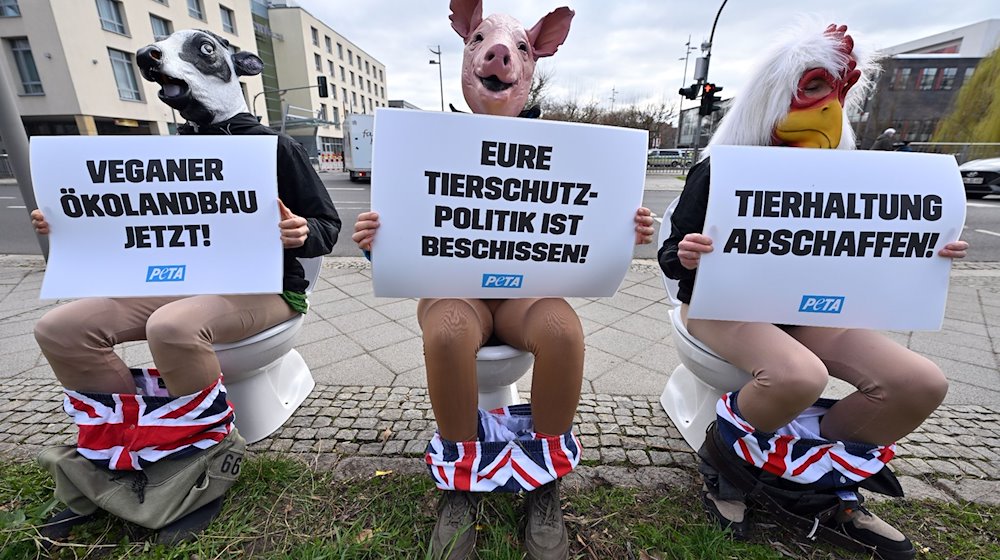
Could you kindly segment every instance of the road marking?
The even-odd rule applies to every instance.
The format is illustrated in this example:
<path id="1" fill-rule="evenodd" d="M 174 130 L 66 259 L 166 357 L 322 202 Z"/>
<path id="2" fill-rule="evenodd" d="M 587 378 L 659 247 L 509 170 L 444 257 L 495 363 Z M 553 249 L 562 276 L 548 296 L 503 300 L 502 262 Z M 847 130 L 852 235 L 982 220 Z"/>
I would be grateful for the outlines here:
<path id="1" fill-rule="evenodd" d="M 7 206 L 7 208 L 12 209 L 26 209 L 26 206 L 24 205 L 13 205 L 11 206 Z"/>
<path id="2" fill-rule="evenodd" d="M 983 230 L 978 229 L 973 231 L 981 233 L 995 236 L 1000 237 L 1000 233 L 995 232 L 987 230 Z"/>
<path id="3" fill-rule="evenodd" d="M 12 196 L 0 196 L 0 199 L 7 200 L 17 199 L 15 198 L 17 197 Z"/>
<path id="4" fill-rule="evenodd" d="M 973 202 L 967 202 L 967 206 L 985 208 L 996 208 L 999 206 L 992 204 L 981 203 Z"/>
<path id="5" fill-rule="evenodd" d="M 360 187 L 344 187 L 340 188 L 327 188 L 327 190 L 339 190 L 356 191 L 367 190 L 366 188 Z"/>

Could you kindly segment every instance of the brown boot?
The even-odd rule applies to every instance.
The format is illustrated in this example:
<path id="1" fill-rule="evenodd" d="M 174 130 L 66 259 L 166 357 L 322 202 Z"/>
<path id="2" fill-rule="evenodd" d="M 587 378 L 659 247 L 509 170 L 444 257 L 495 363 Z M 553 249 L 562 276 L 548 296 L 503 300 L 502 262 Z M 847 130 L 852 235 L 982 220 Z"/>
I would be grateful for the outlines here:
<path id="1" fill-rule="evenodd" d="M 527 521 L 525 531 L 525 546 L 530 560 L 563 560 L 568 558 L 568 537 L 560 502 L 559 483 L 557 479 L 526 494 Z"/>
<path id="2" fill-rule="evenodd" d="M 478 513 L 478 507 L 479 497 L 476 493 L 464 491 L 444 491 L 438 503 L 438 520 L 434 528 L 431 541 L 434 560 L 461 560 L 473 557 L 476 538 L 476 530 L 475 526 Z"/>

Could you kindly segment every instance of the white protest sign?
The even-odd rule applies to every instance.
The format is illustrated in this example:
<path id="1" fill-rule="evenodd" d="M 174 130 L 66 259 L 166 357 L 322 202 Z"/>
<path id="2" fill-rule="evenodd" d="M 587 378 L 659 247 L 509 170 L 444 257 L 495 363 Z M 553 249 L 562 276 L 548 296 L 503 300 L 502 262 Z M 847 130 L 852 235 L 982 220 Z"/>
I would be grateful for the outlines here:
<path id="1" fill-rule="evenodd" d="M 898 152 L 759 147 L 713 146 L 711 153 L 711 185 L 704 231 L 713 241 L 714 251 L 701 257 L 688 317 L 817 326 L 909 330 L 937 330 L 943 322 L 951 261 L 936 254 L 946 243 L 959 239 L 965 219 L 965 191 L 953 156 Z"/>
<path id="2" fill-rule="evenodd" d="M 50 252 L 41 292 L 41 298 L 69 298 L 99 296 L 172 296 L 206 294 L 278 293 L 282 291 L 283 260 L 278 221 L 275 136 L 138 137 L 130 136 L 74 137 L 32 137 L 31 142 L 31 171 L 37 202 L 50 226 Z"/>
<path id="3" fill-rule="evenodd" d="M 372 256 L 375 296 L 507 298 L 553 296 L 613 296 L 628 270 L 634 246 L 634 215 L 641 202 L 644 183 L 647 131 L 520 118 L 379 108 L 375 122 L 371 208 L 381 216 Z"/>

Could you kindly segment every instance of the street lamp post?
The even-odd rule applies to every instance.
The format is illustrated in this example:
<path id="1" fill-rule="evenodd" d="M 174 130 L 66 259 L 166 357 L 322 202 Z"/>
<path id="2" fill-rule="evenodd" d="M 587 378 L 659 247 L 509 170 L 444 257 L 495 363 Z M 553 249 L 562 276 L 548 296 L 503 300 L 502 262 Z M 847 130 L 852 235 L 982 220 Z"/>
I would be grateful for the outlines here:
<path id="1" fill-rule="evenodd" d="M 431 53 L 437 55 L 438 59 L 436 60 L 429 60 L 429 64 L 438 65 L 439 71 L 439 80 L 441 100 L 441 111 L 444 112 L 443 91 L 443 77 L 441 59 L 441 48 L 439 44 L 436 51 L 433 49 L 429 49 Z"/>
<path id="2" fill-rule="evenodd" d="M 683 105 L 684 95 L 681 95 L 679 104 L 677 132 L 675 138 L 675 148 L 679 148 L 679 145 L 683 121 Z M 682 82 L 682 89 L 686 83 L 686 74 L 690 52 L 696 50 L 696 48 L 691 46 L 691 38 L 690 34 L 686 46 L 686 53 L 683 59 L 685 61 L 684 72 Z"/>
<path id="3" fill-rule="evenodd" d="M 710 36 L 708 41 L 702 43 L 702 49 L 706 56 L 698 61 L 703 63 L 700 74 L 698 68 L 696 68 L 696 77 L 702 78 L 704 82 L 700 81 L 698 83 L 708 83 L 708 70 L 711 54 L 711 49 L 714 39 L 714 35 L 720 15 L 728 0 L 723 0 L 717 13 L 714 20 Z M 697 122 L 695 142 L 694 146 L 693 161 L 698 161 L 699 150 L 702 132 L 702 119 L 700 116 Z"/>

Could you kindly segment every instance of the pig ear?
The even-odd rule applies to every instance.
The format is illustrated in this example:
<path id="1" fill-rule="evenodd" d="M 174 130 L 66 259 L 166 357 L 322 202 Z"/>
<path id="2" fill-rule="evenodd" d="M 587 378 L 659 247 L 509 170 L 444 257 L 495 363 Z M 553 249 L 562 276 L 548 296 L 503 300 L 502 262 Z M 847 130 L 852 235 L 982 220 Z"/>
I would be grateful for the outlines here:
<path id="1" fill-rule="evenodd" d="M 472 32 L 479 26 L 482 21 L 482 0 L 451 0 L 450 5 L 451 13 L 450 18 L 453 28 L 463 39 L 467 39 Z"/>
<path id="2" fill-rule="evenodd" d="M 560 7 L 545 16 L 528 31 L 528 37 L 532 47 L 534 58 L 536 59 L 553 55 L 566 38 L 570 28 L 570 24 L 575 12 L 567 7 Z"/>
<path id="3" fill-rule="evenodd" d="M 263 69 L 263 61 L 256 55 L 252 53 L 242 51 L 232 55 L 233 63 L 237 76 L 250 76 L 260 74 Z"/>

